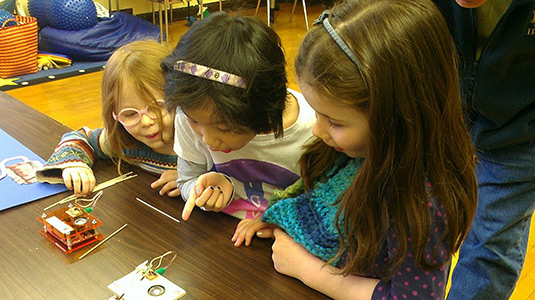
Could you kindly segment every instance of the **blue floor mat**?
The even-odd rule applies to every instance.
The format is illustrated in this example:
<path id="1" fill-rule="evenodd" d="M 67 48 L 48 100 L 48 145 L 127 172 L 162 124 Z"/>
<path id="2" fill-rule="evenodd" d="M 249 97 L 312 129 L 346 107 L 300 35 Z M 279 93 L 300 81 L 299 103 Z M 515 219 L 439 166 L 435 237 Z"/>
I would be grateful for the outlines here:
<path id="1" fill-rule="evenodd" d="M 94 72 L 102 70 L 106 63 L 106 61 L 73 61 L 71 66 L 58 69 L 52 69 L 40 71 L 36 73 L 26 75 L 16 76 L 5 79 L 0 79 L 0 91 L 5 91 L 21 87 L 28 86 L 51 81 Z"/>

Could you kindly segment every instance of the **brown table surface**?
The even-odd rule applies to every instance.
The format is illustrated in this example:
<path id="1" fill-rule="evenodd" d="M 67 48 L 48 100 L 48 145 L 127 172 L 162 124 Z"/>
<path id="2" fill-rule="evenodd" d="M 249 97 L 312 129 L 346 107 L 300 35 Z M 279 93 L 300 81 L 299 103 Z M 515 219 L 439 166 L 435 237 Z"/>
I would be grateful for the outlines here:
<path id="1" fill-rule="evenodd" d="M 180 299 L 326 299 L 326 297 L 307 287 L 299 281 L 276 272 L 273 267 L 271 257 L 271 240 L 255 239 L 251 246 L 235 248 L 230 240 L 238 220 L 222 213 L 205 212 L 195 209 L 190 219 L 179 224 L 134 199 L 138 197 L 154 206 L 179 219 L 184 203 L 180 198 L 162 197 L 148 186 L 156 177 L 135 168 L 138 176 L 105 189 L 93 212 L 104 224 L 97 229 L 106 237 L 124 224 L 129 225 L 80 261 L 78 257 L 87 251 L 91 246 L 66 254 L 38 233 L 43 225 L 36 219 L 43 213 L 43 208 L 72 194 L 67 192 L 25 204 L 0 212 L 0 299 L 107 299 L 114 294 L 106 287 L 112 282 L 126 275 L 145 260 L 150 260 L 170 250 L 176 251 L 178 255 L 163 276 L 186 290 L 187 294 Z M 0 127 L 46 161 L 63 134 L 70 129 L 3 92 L 0 92 Z M 117 176 L 115 168 L 110 162 L 100 161 L 94 167 L 97 183 L 105 181 Z"/>

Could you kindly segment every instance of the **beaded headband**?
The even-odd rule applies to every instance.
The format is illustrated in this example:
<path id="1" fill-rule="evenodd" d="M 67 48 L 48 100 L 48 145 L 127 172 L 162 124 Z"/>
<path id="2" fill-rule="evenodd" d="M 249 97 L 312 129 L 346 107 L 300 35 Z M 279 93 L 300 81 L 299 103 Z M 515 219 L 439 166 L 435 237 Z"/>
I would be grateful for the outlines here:
<path id="1" fill-rule="evenodd" d="M 335 30 L 330 23 L 328 19 L 331 15 L 331 11 L 325 10 L 321 14 L 312 24 L 315 25 L 322 24 L 325 29 L 336 43 L 341 49 L 352 61 L 356 65 L 363 80 L 367 87 L 366 77 L 365 79 L 361 69 L 361 66 L 355 54 L 349 47 L 345 41 L 341 38 Z"/>
<path id="2" fill-rule="evenodd" d="M 199 77 L 229 85 L 245 89 L 246 87 L 245 81 L 240 76 L 216 69 L 198 64 L 193 63 L 185 61 L 180 60 L 175 62 L 173 68 L 177 71 Z"/>

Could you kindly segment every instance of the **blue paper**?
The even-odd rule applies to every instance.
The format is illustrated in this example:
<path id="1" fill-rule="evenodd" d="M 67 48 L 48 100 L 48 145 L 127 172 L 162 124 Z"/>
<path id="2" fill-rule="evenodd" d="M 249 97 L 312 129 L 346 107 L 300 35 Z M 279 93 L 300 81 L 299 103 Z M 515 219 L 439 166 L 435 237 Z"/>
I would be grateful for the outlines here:
<path id="1" fill-rule="evenodd" d="M 23 204 L 56 194 L 68 190 L 63 184 L 34 183 L 30 184 L 20 184 L 16 182 L 9 176 L 6 176 L 0 180 L 0 211 L 19 205 Z M 43 164 L 46 162 L 22 144 L 0 128 L 0 161 L 9 158 L 19 156 L 24 156 L 33 161 L 38 161 Z M 8 166 L 22 161 L 21 160 L 17 160 L 12 163 L 8 163 Z"/>

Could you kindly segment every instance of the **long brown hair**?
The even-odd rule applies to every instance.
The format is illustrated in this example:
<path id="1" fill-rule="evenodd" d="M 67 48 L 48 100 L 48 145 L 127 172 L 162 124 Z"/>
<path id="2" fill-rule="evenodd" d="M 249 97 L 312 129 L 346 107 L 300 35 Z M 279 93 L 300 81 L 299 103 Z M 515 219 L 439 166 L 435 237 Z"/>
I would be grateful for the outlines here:
<path id="1" fill-rule="evenodd" d="M 295 63 L 297 76 L 326 98 L 348 105 L 367 113 L 371 134 L 369 152 L 350 187 L 339 198 L 337 221 L 342 217 L 348 239 L 341 241 L 340 255 L 347 246 L 347 263 L 342 270 L 342 274 L 370 274 L 373 269 L 374 259 L 379 253 L 389 230 L 395 232 L 398 239 L 397 252 L 388 260 L 385 270 L 378 270 L 382 280 L 389 280 L 406 257 L 408 250 L 408 238 L 412 238 L 412 249 L 418 267 L 427 270 L 437 267 L 424 258 L 431 220 L 425 183 L 427 179 L 432 185 L 432 193 L 443 206 L 448 220 L 441 240 L 452 255 L 466 236 L 475 211 L 477 198 L 474 151 L 463 117 L 455 48 L 444 20 L 432 2 L 427 0 L 352 0 L 338 3 L 333 7 L 329 21 L 359 60 L 360 70 L 338 46 L 323 27 L 317 26 L 306 35 Z M 308 186 L 334 162 L 334 152 L 317 140 L 307 150 L 301 161 L 303 176 Z M 328 161 L 323 166 L 317 161 Z"/>
<path id="2" fill-rule="evenodd" d="M 160 95 L 163 99 L 164 93 L 163 94 L 164 77 L 160 65 L 163 58 L 169 55 L 170 51 L 167 47 L 153 40 L 143 40 L 132 42 L 122 46 L 115 51 L 107 62 L 103 73 L 102 84 L 102 117 L 104 121 L 104 131 L 106 135 L 106 146 L 103 150 L 107 155 L 117 162 L 118 172 L 121 173 L 121 162 L 124 161 L 131 163 L 121 150 L 136 147 L 137 140 L 129 134 L 121 124 L 113 118 L 112 113 L 116 113 L 125 89 L 128 87 L 134 88 L 136 93 L 146 100 L 147 104 L 157 107 L 156 99 L 154 95 Z M 161 114 L 157 119 L 161 129 L 163 123 Z"/>

